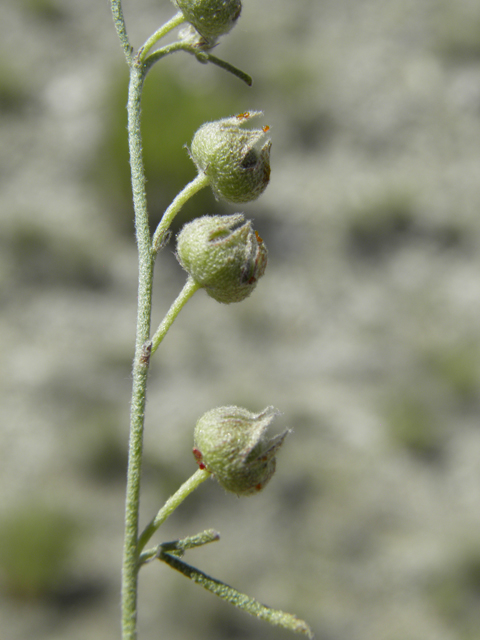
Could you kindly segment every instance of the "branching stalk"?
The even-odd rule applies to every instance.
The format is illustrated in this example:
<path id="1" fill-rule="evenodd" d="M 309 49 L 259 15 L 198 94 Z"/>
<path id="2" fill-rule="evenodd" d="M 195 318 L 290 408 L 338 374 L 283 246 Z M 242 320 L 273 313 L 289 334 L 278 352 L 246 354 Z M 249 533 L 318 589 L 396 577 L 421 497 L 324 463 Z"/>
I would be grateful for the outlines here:
<path id="1" fill-rule="evenodd" d="M 157 62 L 164 57 L 170 54 L 181 50 L 195 56 L 200 63 L 204 64 L 211 63 L 234 75 L 251 87 L 254 81 L 250 75 L 231 64 L 205 51 L 199 49 L 190 43 L 182 41 L 177 41 L 163 47 L 155 51 L 143 60 L 147 71 Z"/>
<path id="2" fill-rule="evenodd" d="M 211 529 L 185 539 L 161 544 L 153 549 L 144 550 L 151 537 L 187 496 L 212 474 L 202 465 L 167 501 L 139 536 L 139 510 L 147 381 L 150 360 L 184 305 L 201 286 L 191 275 L 154 334 L 150 339 L 154 265 L 156 255 L 165 242 L 169 228 L 175 216 L 188 199 L 209 183 L 205 168 L 180 192 L 167 209 L 152 237 L 150 233 L 143 160 L 140 116 L 141 112 L 141 96 L 145 77 L 152 65 L 163 57 L 180 49 L 194 55 L 202 63 L 212 63 L 235 75 L 251 86 L 252 80 L 248 75 L 230 64 L 186 42 L 174 42 L 149 54 L 158 41 L 186 20 L 180 11 L 148 39 L 135 56 L 128 37 L 120 0 L 110 0 L 114 22 L 130 71 L 130 77 L 127 110 L 128 114 L 128 136 L 138 258 L 138 299 L 131 407 L 125 515 L 125 532 L 122 571 L 122 640 L 137 640 L 137 601 L 139 568 L 155 556 L 216 595 L 249 613 L 280 626 L 312 637 L 311 631 L 306 623 L 289 614 L 269 608 L 180 560 L 185 551 L 219 539 L 218 534 Z M 227 299 L 211 295 L 221 302 L 234 302 L 244 298 Z M 255 247 L 263 242 L 256 233 Z M 248 284 L 256 284 L 256 277 L 252 277 Z M 241 278 L 243 283 L 245 273 L 242 269 Z M 253 191 L 256 198 L 261 192 Z M 219 472 L 215 471 L 215 476 L 219 479 Z M 259 264 L 257 256 L 255 266 Z"/>
<path id="3" fill-rule="evenodd" d="M 249 614 L 266 621 L 273 625 L 279 626 L 294 632 L 304 634 L 311 640 L 313 639 L 313 632 L 307 623 L 293 615 L 264 605 L 253 598 L 240 592 L 234 588 L 217 579 L 213 578 L 205 573 L 181 560 L 178 556 L 168 553 L 160 548 L 157 557 L 164 562 L 207 590 L 233 605 Z"/>
<path id="4" fill-rule="evenodd" d="M 196 178 L 186 185 L 182 191 L 178 194 L 164 213 L 160 222 L 158 225 L 153 237 L 152 245 L 154 253 L 157 253 L 162 245 L 165 236 L 174 218 L 186 202 L 194 195 L 203 188 L 208 185 L 209 180 L 203 172 L 197 175 Z"/>
<path id="5" fill-rule="evenodd" d="M 155 352 L 165 336 L 167 332 L 183 307 L 193 295 L 201 286 L 190 277 L 189 276 L 182 290 L 173 303 L 170 308 L 153 337 L 151 342 L 151 346 L 150 350 L 152 355 Z"/>
<path id="6" fill-rule="evenodd" d="M 139 557 L 139 565 L 145 564 L 158 557 L 162 550 L 181 557 L 187 549 L 190 549 L 205 545 L 220 539 L 220 534 L 212 529 L 203 531 L 199 534 L 171 542 L 162 543 L 156 547 L 143 551 Z"/>
<path id="7" fill-rule="evenodd" d="M 165 521 L 173 512 L 185 499 L 185 498 L 210 476 L 210 472 L 205 469 L 198 469 L 177 491 L 174 495 L 171 496 L 157 514 L 147 526 L 139 537 L 138 546 L 139 552 L 143 549 L 152 536 Z"/>
<path id="8" fill-rule="evenodd" d="M 180 10 L 175 16 L 156 31 L 145 43 L 139 50 L 137 57 L 138 63 L 143 63 L 147 54 L 156 43 L 162 38 L 175 28 L 185 22 L 185 18 Z"/>

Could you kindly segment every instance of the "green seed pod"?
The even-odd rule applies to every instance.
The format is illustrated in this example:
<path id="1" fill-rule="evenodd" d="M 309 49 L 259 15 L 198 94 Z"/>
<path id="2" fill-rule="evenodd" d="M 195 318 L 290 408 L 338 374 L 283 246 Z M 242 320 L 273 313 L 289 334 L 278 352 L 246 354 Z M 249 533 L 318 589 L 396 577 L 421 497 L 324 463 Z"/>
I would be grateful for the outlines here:
<path id="1" fill-rule="evenodd" d="M 242 6 L 241 0 L 174 0 L 174 4 L 181 10 L 186 20 L 209 42 L 213 42 L 219 37 L 226 34 L 232 29 L 239 17 L 241 12 Z"/>
<path id="2" fill-rule="evenodd" d="M 271 142 L 266 134 L 269 129 L 266 125 L 263 129 L 244 129 L 243 125 L 253 117 L 260 116 L 263 112 L 246 112 L 233 117 L 207 123 L 200 127 L 193 137 L 190 154 L 199 171 L 205 173 L 209 179 L 211 187 L 216 197 L 234 203 L 244 203 L 257 199 L 265 189 L 270 179 L 270 156 Z"/>
<path id="3" fill-rule="evenodd" d="M 210 410 L 199 419 L 194 430 L 194 447 L 193 452 L 199 466 L 211 472 L 225 489 L 239 495 L 252 495 L 263 489 L 274 473 L 276 464 L 275 456 L 288 433 L 288 430 L 270 439 L 265 434 L 278 411 L 272 407 L 268 407 L 260 413 L 255 414 L 237 406 L 227 406 Z"/>
<path id="4" fill-rule="evenodd" d="M 243 214 L 234 214 L 229 216 L 206 216 L 195 219 L 184 226 L 177 238 L 177 258 L 182 266 L 196 282 L 202 286 L 211 297 L 222 303 L 240 302 L 250 295 L 254 289 L 259 278 L 264 274 L 267 262 L 267 250 L 263 241 L 253 228 L 250 221 L 245 221 Z"/>

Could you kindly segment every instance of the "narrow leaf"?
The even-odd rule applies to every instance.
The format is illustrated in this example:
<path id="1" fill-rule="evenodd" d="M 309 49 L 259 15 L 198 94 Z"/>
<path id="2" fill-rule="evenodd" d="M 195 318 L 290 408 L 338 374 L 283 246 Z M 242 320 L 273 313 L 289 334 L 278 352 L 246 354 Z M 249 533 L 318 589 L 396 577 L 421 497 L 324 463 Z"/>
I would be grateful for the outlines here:
<path id="1" fill-rule="evenodd" d="M 170 542 L 160 543 L 158 550 L 159 555 L 163 551 L 169 552 L 171 554 L 180 557 L 184 554 L 186 550 L 201 546 L 216 541 L 220 540 L 220 534 L 213 529 L 209 529 L 193 536 L 187 537 L 183 539 Z"/>
<path id="2" fill-rule="evenodd" d="M 221 68 L 234 75 L 244 82 L 249 86 L 253 86 L 253 80 L 251 76 L 239 69 L 233 65 L 209 53 L 201 51 L 198 51 L 193 53 L 201 63 L 205 63 L 209 62 Z"/>
<path id="3" fill-rule="evenodd" d="M 297 633 L 304 633 L 309 639 L 313 638 L 313 633 L 307 623 L 293 615 L 264 605 L 252 598 L 239 592 L 235 589 L 224 583 L 207 575 L 201 571 L 179 559 L 179 558 L 164 551 L 160 550 L 158 558 L 166 563 L 207 590 L 237 607 L 250 614 L 266 621 L 273 625 L 279 626 Z"/>

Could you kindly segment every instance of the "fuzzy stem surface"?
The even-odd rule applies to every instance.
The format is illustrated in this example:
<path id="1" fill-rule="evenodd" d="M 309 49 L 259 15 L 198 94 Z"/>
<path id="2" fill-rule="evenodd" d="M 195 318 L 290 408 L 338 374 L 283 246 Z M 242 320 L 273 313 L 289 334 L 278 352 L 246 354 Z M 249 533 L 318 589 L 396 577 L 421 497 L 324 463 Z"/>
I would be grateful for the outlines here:
<path id="1" fill-rule="evenodd" d="M 160 222 L 158 225 L 153 237 L 152 246 L 155 253 L 159 250 L 162 245 L 163 240 L 174 218 L 186 202 L 194 195 L 203 188 L 209 184 L 209 180 L 205 173 L 200 172 L 195 179 L 186 185 L 180 193 L 178 194 L 164 213 Z"/>
<path id="2" fill-rule="evenodd" d="M 203 482 L 210 476 L 210 472 L 205 469 L 198 469 L 166 502 L 156 515 L 147 526 L 139 537 L 138 546 L 139 552 L 143 550 L 145 546 L 152 536 L 165 521 L 185 499 L 191 493 Z"/>
<path id="3" fill-rule="evenodd" d="M 172 304 L 169 310 L 160 324 L 151 341 L 151 355 L 155 352 L 165 336 L 167 332 L 183 307 L 193 295 L 202 286 L 197 283 L 189 276 L 183 288 L 180 293 Z"/>
<path id="4" fill-rule="evenodd" d="M 139 261 L 138 276 L 138 300 L 135 354 L 132 374 L 133 380 L 130 419 L 130 429 L 125 513 L 125 531 L 122 573 L 122 640 L 137 640 L 137 593 L 138 589 L 137 548 L 141 472 L 147 379 L 150 359 L 150 352 L 145 348 L 150 334 L 154 257 L 151 247 L 151 239 L 149 229 L 140 125 L 141 97 L 145 70 L 132 64 L 131 68 L 127 109 L 128 113 L 128 133 L 137 244 Z"/>
<path id="5" fill-rule="evenodd" d="M 177 14 L 161 27 L 151 36 L 139 50 L 137 57 L 139 63 L 143 63 L 147 54 L 156 43 L 176 27 L 184 23 L 185 19 L 182 12 L 180 10 Z"/>
<path id="6" fill-rule="evenodd" d="M 198 61 L 203 64 L 212 63 L 234 75 L 244 82 L 249 86 L 252 86 L 253 80 L 251 76 L 228 62 L 214 56 L 208 52 L 202 51 L 190 43 L 183 41 L 178 41 L 165 46 L 155 51 L 142 60 L 148 70 L 157 62 L 164 57 L 178 51 L 182 50 L 196 57 Z"/>
<path id="7" fill-rule="evenodd" d="M 128 64 L 131 65 L 133 61 L 133 48 L 130 44 L 126 29 L 121 2 L 121 0 L 111 0 L 111 10 L 117 34 L 123 47 L 126 59 Z"/>

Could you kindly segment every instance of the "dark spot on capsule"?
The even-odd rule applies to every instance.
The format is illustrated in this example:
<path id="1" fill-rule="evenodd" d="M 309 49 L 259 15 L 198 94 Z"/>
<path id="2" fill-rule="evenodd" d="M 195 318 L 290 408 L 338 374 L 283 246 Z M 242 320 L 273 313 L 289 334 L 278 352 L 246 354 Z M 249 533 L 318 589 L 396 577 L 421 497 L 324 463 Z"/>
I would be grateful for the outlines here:
<path id="1" fill-rule="evenodd" d="M 268 163 L 265 167 L 264 172 L 262 183 L 265 185 L 266 185 L 269 183 L 271 170 L 269 165 Z"/>
<path id="2" fill-rule="evenodd" d="M 242 168 L 247 169 L 251 169 L 255 167 L 257 163 L 258 159 L 258 156 L 256 150 L 252 148 L 245 155 L 242 160 L 241 164 Z"/>

